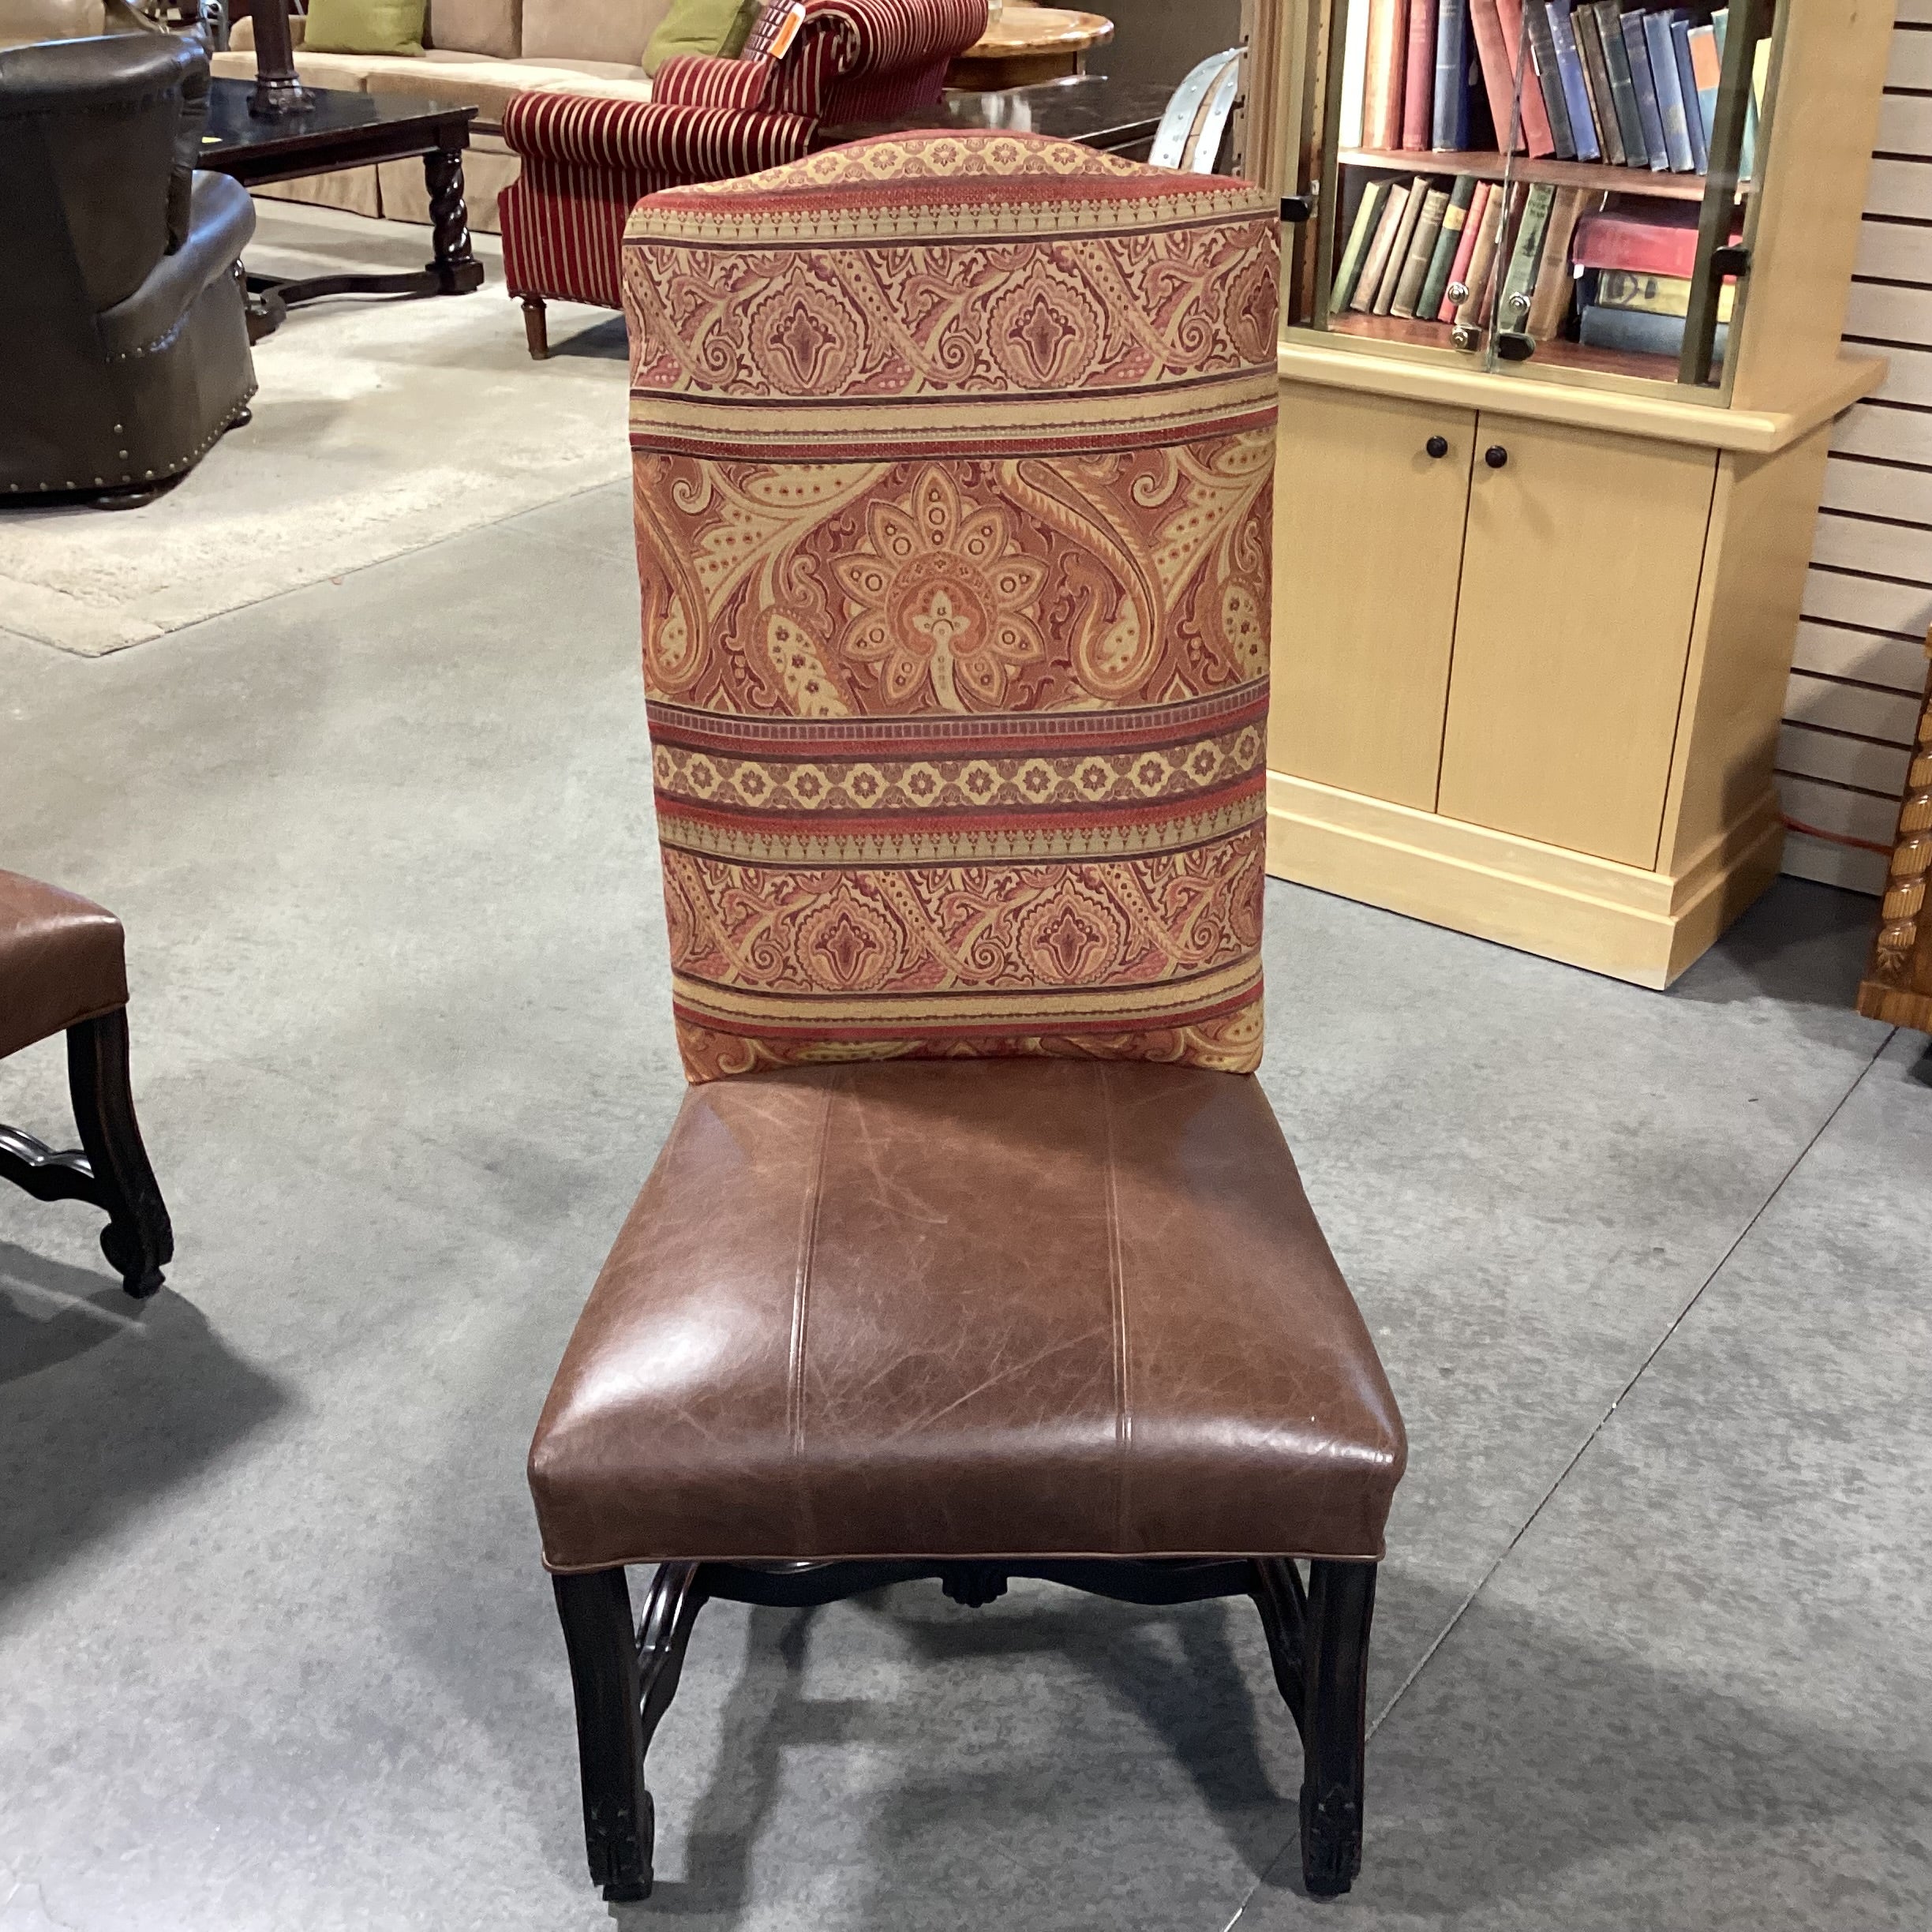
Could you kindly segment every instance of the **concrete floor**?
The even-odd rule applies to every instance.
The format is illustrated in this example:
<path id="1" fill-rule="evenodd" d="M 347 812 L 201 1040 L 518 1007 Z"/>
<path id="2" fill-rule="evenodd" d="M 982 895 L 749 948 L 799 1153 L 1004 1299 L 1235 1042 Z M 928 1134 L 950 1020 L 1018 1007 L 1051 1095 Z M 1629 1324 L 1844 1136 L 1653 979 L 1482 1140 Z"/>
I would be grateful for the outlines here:
<path id="1" fill-rule="evenodd" d="M 582 1875 L 568 1684 L 521 1472 L 527 1436 L 567 1328 L 678 1099 L 650 826 L 627 505 L 610 486 L 92 662 L 0 635 L 0 861 L 97 894 L 127 923 L 140 1112 L 180 1237 L 168 1290 L 137 1312 L 103 1270 L 88 1212 L 0 1197 L 0 1926 L 6 1932 L 324 1932 L 335 1927 L 1148 1928 L 1417 1927 L 1861 1929 L 1932 1923 L 1932 1616 L 1923 1556 L 1932 1515 L 1930 1090 L 1911 1077 L 1921 1044 L 1850 1012 L 1872 903 L 1787 881 L 1665 998 L 1286 886 L 1270 889 L 1268 1084 L 1383 1350 L 1413 1436 L 1376 1629 L 1367 1868 L 1350 1900 L 1317 1908 L 1298 1894 L 1292 1845 L 1297 1754 L 1245 1605 L 1146 1613 L 1030 1588 L 972 1614 L 922 1589 L 810 1615 L 708 1609 L 653 1759 L 661 1885 L 651 1905 L 611 1912 Z M 0 1118 L 62 1133 L 61 1056 L 43 1046 L 0 1065 Z"/>

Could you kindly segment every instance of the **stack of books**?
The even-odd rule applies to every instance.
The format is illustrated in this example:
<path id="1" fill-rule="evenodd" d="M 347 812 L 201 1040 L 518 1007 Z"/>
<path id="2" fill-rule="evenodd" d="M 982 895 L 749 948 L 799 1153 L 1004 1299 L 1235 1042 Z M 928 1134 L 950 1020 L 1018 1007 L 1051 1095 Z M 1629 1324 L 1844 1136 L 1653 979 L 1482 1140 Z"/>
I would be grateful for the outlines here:
<path id="1" fill-rule="evenodd" d="M 1627 7 L 1623 0 L 1348 0 L 1342 102 L 1342 146 L 1380 151 L 1469 151 L 1480 131 L 1500 150 L 1681 174 L 1706 173 L 1729 9 Z M 1771 43 L 1762 39 L 1754 51 L 1753 87 L 1739 174 L 1750 176 Z"/>
<path id="2" fill-rule="evenodd" d="M 1651 205 L 1634 210 L 1614 210 L 1587 215 L 1578 223 L 1571 252 L 1581 283 L 1578 339 L 1589 346 L 1677 358 L 1683 348 L 1698 237 L 1694 208 Z M 1735 283 L 1725 283 L 1719 291 L 1713 361 L 1723 361 L 1735 301 Z"/>

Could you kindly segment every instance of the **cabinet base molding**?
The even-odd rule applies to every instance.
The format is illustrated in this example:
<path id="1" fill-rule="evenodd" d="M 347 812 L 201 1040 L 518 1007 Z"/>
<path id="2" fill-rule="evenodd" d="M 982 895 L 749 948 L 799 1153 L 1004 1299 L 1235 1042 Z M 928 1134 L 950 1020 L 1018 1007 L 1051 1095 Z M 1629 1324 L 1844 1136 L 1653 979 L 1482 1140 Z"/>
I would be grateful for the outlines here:
<path id="1" fill-rule="evenodd" d="M 1598 859 L 1271 771 L 1267 781 L 1267 871 L 1272 875 L 1653 989 L 1666 988 L 1769 886 L 1779 872 L 1784 831 L 1774 793 L 1768 792 L 1675 876 Z"/>

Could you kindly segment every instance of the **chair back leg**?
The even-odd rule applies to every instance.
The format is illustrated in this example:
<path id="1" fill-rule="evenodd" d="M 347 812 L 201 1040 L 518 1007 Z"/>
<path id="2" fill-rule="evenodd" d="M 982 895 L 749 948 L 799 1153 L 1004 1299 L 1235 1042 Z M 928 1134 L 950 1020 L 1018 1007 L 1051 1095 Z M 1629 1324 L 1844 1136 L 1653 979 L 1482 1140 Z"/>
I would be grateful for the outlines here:
<path id="1" fill-rule="evenodd" d="M 121 1275 L 125 1292 L 138 1300 L 153 1295 L 163 1283 L 163 1270 L 174 1252 L 171 1223 L 141 1138 L 134 1110 L 129 1071 L 129 1034 L 125 1008 L 69 1027 L 66 1033 L 70 1093 L 77 1125 L 95 1182 L 98 1203 L 110 1216 L 99 1238 L 103 1255 Z"/>

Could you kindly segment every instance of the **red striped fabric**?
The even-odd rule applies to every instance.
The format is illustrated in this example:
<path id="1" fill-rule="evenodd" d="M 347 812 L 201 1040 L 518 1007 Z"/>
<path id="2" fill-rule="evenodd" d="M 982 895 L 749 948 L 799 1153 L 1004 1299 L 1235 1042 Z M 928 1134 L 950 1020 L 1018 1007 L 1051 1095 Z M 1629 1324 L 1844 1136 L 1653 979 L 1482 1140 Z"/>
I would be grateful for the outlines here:
<path id="1" fill-rule="evenodd" d="M 636 102 L 560 93 L 525 92 L 513 97 L 504 114 L 504 139 L 523 161 L 519 180 L 504 190 L 500 204 L 506 282 L 510 294 L 586 301 L 616 309 L 622 305 L 618 259 L 624 225 L 635 201 L 661 189 L 757 171 L 802 157 L 808 150 L 813 123 L 799 116 Z"/>
<path id="2" fill-rule="evenodd" d="M 764 67 L 759 63 L 704 56 L 678 56 L 664 62 L 653 80 L 651 97 L 656 103 L 755 108 L 761 105 L 766 77 Z"/>
<path id="3" fill-rule="evenodd" d="M 504 114 L 504 139 L 523 161 L 519 180 L 504 192 L 500 208 L 507 283 L 511 294 L 621 306 L 618 256 L 626 220 L 635 200 L 663 188 L 734 178 L 801 158 L 818 124 L 895 118 L 939 101 L 947 66 L 985 32 L 987 0 L 808 0 L 805 24 L 784 59 L 775 63 L 755 52 L 788 11 L 790 0 L 770 0 L 739 60 L 679 57 L 663 64 L 650 103 L 537 91 L 514 95 Z"/>

